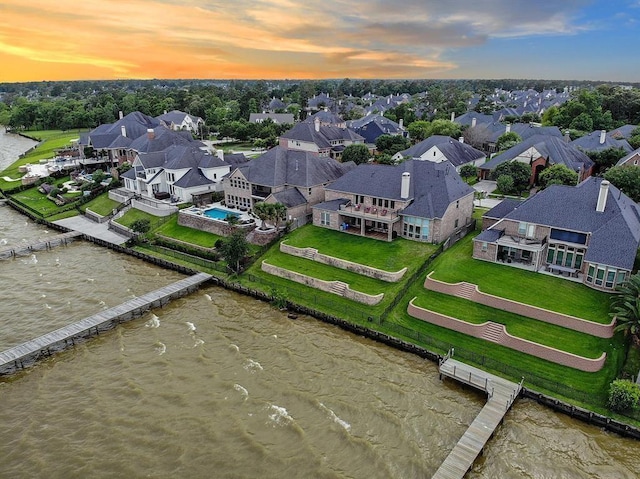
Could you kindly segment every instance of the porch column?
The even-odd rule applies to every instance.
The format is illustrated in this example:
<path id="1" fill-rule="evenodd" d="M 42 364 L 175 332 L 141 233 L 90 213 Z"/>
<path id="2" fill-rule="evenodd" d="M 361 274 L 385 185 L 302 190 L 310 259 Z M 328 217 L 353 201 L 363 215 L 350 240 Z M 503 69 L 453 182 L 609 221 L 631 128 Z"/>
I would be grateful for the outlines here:
<path id="1" fill-rule="evenodd" d="M 387 239 L 390 243 L 392 241 L 393 225 L 392 223 L 388 225 Z"/>
<path id="2" fill-rule="evenodd" d="M 366 224 L 366 220 L 363 218 L 362 217 L 361 224 L 361 230 L 360 234 L 361 236 L 365 236 L 366 232 L 365 226 Z"/>

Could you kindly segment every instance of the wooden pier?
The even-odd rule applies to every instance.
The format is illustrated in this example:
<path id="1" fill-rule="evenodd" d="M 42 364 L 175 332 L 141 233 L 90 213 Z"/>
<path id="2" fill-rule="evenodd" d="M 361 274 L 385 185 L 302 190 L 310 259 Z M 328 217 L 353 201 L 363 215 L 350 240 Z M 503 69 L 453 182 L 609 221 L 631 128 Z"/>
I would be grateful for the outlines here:
<path id="1" fill-rule="evenodd" d="M 0 250 L 0 259 L 6 259 L 14 257 L 20 254 L 27 253 L 38 250 L 47 250 L 59 245 L 66 244 L 75 238 L 82 235 L 82 233 L 77 231 L 72 231 L 70 232 L 56 235 L 44 240 L 28 244 L 19 244 L 6 249 Z"/>
<path id="2" fill-rule="evenodd" d="M 74 345 L 76 341 L 90 337 L 112 328 L 117 324 L 128 321 L 143 314 L 153 308 L 166 305 L 173 299 L 183 296 L 196 290 L 203 283 L 210 279 L 211 275 L 204 273 L 199 273 L 157 290 L 125 302 L 118 306 L 113 307 L 14 347 L 0 353 L 0 375 L 12 374 L 31 365 L 40 360 Z"/>
<path id="3" fill-rule="evenodd" d="M 432 479 L 462 479 L 470 469 L 488 441 L 517 397 L 522 387 L 522 381 L 518 384 L 506 380 L 456 360 L 452 359 L 453 349 L 440 363 L 439 367 L 440 377 L 446 376 L 486 392 L 488 396 L 488 401 L 451 452 L 433 476 Z"/>

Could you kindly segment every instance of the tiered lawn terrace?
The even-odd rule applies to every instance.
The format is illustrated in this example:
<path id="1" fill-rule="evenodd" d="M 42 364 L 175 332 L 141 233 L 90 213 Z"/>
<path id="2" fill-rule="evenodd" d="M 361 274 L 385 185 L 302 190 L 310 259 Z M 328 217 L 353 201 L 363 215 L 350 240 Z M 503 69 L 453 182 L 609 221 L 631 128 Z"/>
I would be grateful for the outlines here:
<path id="1" fill-rule="evenodd" d="M 294 302 L 351 320 L 361 322 L 369 316 L 375 317 L 380 315 L 391 302 L 406 286 L 407 280 L 437 249 L 436 245 L 413 242 L 399 238 L 390 243 L 347 234 L 310 225 L 306 225 L 291 232 L 286 238 L 288 244 L 300 248 L 311 247 L 317 249 L 319 253 L 392 272 L 408 267 L 408 271 L 398 283 L 389 283 L 338 268 L 283 253 L 279 249 L 279 242 L 269 249 L 242 277 L 242 282 L 267 291 L 275 289 L 285 294 L 287 298 Z M 270 264 L 313 277 L 328 281 L 337 280 L 345 282 L 354 290 L 374 295 L 384 293 L 384 298 L 378 305 L 369 307 L 330 293 L 325 292 L 281 278 L 267 274 L 260 269 L 262 260 Z"/>
<path id="2" fill-rule="evenodd" d="M 388 321 L 427 337 L 427 348 L 443 353 L 450 347 L 455 347 L 459 357 L 464 352 L 464 360 L 501 375 L 517 380 L 524 374 L 526 385 L 538 390 L 549 391 L 554 395 L 581 401 L 592 406 L 602 406 L 609 383 L 616 375 L 624 359 L 625 349 L 621 334 L 609 339 L 602 339 L 478 304 L 467 300 L 425 290 L 422 278 L 411 286 L 406 296 L 381 327 L 396 335 L 400 329 Z M 439 256 L 429 267 L 437 279 L 449 282 L 465 281 L 478 284 L 481 291 L 601 323 L 608 323 L 609 296 L 580 284 L 550 276 L 471 259 L 471 234 Z M 406 313 L 407 303 L 414 296 L 419 306 L 472 323 L 481 323 L 489 320 L 506 325 L 510 334 L 579 355 L 592 358 L 599 357 L 603 351 L 607 353 L 607 360 L 602 370 L 596 373 L 586 373 L 562 366 L 480 339 L 475 338 L 427 323 L 411 317 Z"/>

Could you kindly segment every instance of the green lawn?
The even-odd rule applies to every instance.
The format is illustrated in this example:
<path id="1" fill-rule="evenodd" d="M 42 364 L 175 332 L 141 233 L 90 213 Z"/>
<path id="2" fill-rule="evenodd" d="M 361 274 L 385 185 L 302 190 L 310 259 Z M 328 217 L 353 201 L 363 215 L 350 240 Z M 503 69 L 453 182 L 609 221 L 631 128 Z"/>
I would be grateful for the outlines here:
<path id="1" fill-rule="evenodd" d="M 7 181 L 2 178 L 5 176 L 16 179 L 22 177 L 23 173 L 19 172 L 19 167 L 28 163 L 38 163 L 40 159 L 52 159 L 55 155 L 55 150 L 65 147 L 70 146 L 72 140 L 78 138 L 81 132 L 77 131 L 68 131 L 64 132 L 57 130 L 49 130 L 43 131 L 23 132 L 27 135 L 40 140 L 44 141 L 24 157 L 20 159 L 16 158 L 16 161 L 4 170 L 0 172 L 0 189 L 9 189 L 14 188 L 20 183 Z"/>
<path id="2" fill-rule="evenodd" d="M 609 294 L 597 291 L 578 283 L 543 274 L 479 260 L 472 259 L 472 235 L 469 235 L 435 260 L 431 267 L 434 272 L 432 278 L 451 283 L 465 281 L 477 284 L 482 292 L 491 294 L 600 323 L 609 323 L 612 319 L 608 316 L 609 308 Z"/>
<path id="3" fill-rule="evenodd" d="M 123 226 L 130 227 L 135 221 L 143 219 L 148 219 L 152 225 L 160 220 L 158 217 L 137 209 L 131 208 L 133 209 L 128 210 L 124 215 L 116 220 L 115 221 Z"/>
<path id="4" fill-rule="evenodd" d="M 81 210 L 84 211 L 88 209 L 102 216 L 107 216 L 112 213 L 113 209 L 114 209 L 121 205 L 121 203 L 117 201 L 110 199 L 107 192 L 100 195 L 87 203 L 81 206 Z"/>
<path id="5" fill-rule="evenodd" d="M 154 233 L 181 241 L 208 248 L 212 248 L 219 239 L 223 238 L 215 234 L 180 225 L 177 222 L 177 215 L 173 215 L 172 218 L 155 230 Z"/>
<path id="6" fill-rule="evenodd" d="M 19 202 L 24 204 L 36 211 L 44 217 L 47 217 L 58 213 L 61 208 L 57 205 L 44 194 L 39 191 L 36 186 L 12 195 L 10 196 Z"/>
<path id="7" fill-rule="evenodd" d="M 397 237 L 393 242 L 388 242 L 366 238 L 311 225 L 306 225 L 291 232 L 286 238 L 287 244 L 300 248 L 311 247 L 318 249 L 320 253 L 392 272 L 408 267 L 408 274 L 416 269 L 432 254 L 436 251 L 437 245 L 416 242 Z"/>
<path id="8" fill-rule="evenodd" d="M 291 232 L 285 238 L 288 244 L 298 247 L 312 247 L 318 249 L 320 253 L 389 271 L 397 271 L 406 266 L 408 270 L 401 281 L 396 283 L 389 283 L 279 252 L 279 242 L 271 248 L 240 277 L 243 284 L 267 291 L 276 289 L 284 293 L 289 300 L 302 305 L 363 324 L 371 317 L 378 317 L 406 287 L 407 280 L 437 249 L 436 245 L 413 242 L 398 238 L 391 243 L 357 236 L 310 225 L 306 225 Z M 352 289 L 370 294 L 385 293 L 384 299 L 377 306 L 367 306 L 345 298 L 265 273 L 260 268 L 262 259 L 268 263 L 325 280 L 339 280 L 349 284 Z"/>
<path id="9" fill-rule="evenodd" d="M 423 291 L 418 295 L 414 304 L 473 324 L 480 324 L 489 321 L 505 325 L 508 332 L 514 336 L 585 357 L 594 359 L 600 357 L 601 353 L 608 348 L 610 341 L 606 339 L 596 337 L 551 324 L 543 324 L 539 321 L 463 299 L 431 291 Z"/>

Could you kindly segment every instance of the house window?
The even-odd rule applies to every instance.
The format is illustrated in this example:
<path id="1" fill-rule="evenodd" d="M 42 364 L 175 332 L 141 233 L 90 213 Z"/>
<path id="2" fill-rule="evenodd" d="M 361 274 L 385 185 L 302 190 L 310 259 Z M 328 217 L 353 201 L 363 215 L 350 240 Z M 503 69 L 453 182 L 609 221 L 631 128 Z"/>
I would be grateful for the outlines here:
<path id="1" fill-rule="evenodd" d="M 356 204 L 360 204 L 364 203 L 364 195 L 356 195 L 356 201 L 355 199 Z"/>
<path id="2" fill-rule="evenodd" d="M 527 230 L 527 223 L 521 222 L 520 221 L 518 228 L 518 234 L 523 235 L 525 235 Z"/>
<path id="3" fill-rule="evenodd" d="M 605 270 L 602 268 L 598 267 L 596 272 L 595 283 L 596 285 L 601 286 L 603 285 L 603 282 L 605 274 Z"/>
<path id="4" fill-rule="evenodd" d="M 485 252 L 488 250 L 488 243 L 486 242 L 482 242 L 482 251 Z"/>
<path id="5" fill-rule="evenodd" d="M 454 224 L 454 228 L 458 228 L 459 223 L 459 219 L 456 219 Z"/>
<path id="6" fill-rule="evenodd" d="M 613 288 L 616 275 L 616 271 L 617 270 L 613 269 L 607 271 L 606 279 L 605 283 L 605 287 L 609 288 Z"/>
<path id="7" fill-rule="evenodd" d="M 456 209 L 460 208 L 459 207 L 459 200 L 457 200 L 456 203 Z M 456 226 L 457 228 L 457 225 Z"/>
<path id="8" fill-rule="evenodd" d="M 322 211 L 321 214 L 320 224 L 324 226 L 329 226 L 330 224 L 330 213 L 328 212 Z"/>
<path id="9" fill-rule="evenodd" d="M 587 274 L 587 282 L 589 283 L 593 283 L 594 274 L 595 272 L 595 268 L 593 265 L 589 265 L 588 271 Z"/>

